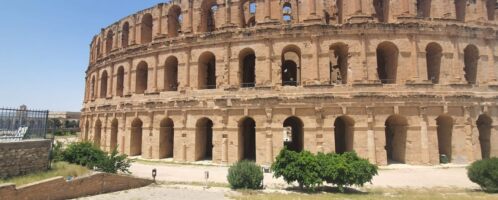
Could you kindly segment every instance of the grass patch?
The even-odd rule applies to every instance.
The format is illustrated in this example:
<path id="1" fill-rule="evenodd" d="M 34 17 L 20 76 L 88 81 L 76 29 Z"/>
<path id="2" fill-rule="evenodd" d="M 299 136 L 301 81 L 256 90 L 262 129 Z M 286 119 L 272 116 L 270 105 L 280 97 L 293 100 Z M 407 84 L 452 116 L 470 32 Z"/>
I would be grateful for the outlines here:
<path id="1" fill-rule="evenodd" d="M 59 176 L 71 176 L 75 177 L 84 175 L 90 173 L 90 170 L 85 167 L 64 162 L 58 162 L 52 164 L 52 169 L 44 172 L 39 172 L 25 175 L 6 179 L 0 179 L 0 184 L 9 183 L 13 183 L 19 186 L 39 181 Z"/>
<path id="2" fill-rule="evenodd" d="M 268 199 L 275 200 L 290 200 L 294 199 L 305 200 L 316 200 L 337 199 L 360 200 L 382 200 L 386 199 L 421 200 L 431 199 L 432 200 L 445 200 L 449 199 L 454 200 L 485 200 L 498 199 L 498 194 L 488 194 L 481 191 L 472 190 L 456 189 L 446 188 L 448 189 L 439 189 L 370 189 L 366 192 L 338 193 L 321 192 L 311 193 L 287 192 L 285 193 L 268 193 L 257 191 L 249 191 L 241 192 L 241 195 L 232 196 L 231 198 L 239 200 L 264 200 Z"/>

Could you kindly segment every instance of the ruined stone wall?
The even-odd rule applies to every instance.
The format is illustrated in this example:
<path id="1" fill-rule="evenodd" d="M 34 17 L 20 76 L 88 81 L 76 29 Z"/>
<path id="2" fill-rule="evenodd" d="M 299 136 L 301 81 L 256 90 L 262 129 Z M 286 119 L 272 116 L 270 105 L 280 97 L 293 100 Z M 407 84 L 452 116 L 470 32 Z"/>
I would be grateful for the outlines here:
<path id="1" fill-rule="evenodd" d="M 242 159 L 254 159 L 257 163 L 270 164 L 283 146 L 283 127 L 292 125 L 297 132 L 295 148 L 318 152 L 354 151 L 380 165 L 396 162 L 414 164 L 438 164 L 440 154 L 451 156 L 450 161 L 458 163 L 468 163 L 483 157 L 498 156 L 497 122 L 498 118 L 498 72 L 497 23 L 486 14 L 489 6 L 482 0 L 465 2 L 456 5 L 454 0 L 428 1 L 402 0 L 381 1 L 371 0 L 326 1 L 322 0 L 300 1 L 289 0 L 229 1 L 194 1 L 190 6 L 187 1 L 174 1 L 170 4 L 162 4 L 127 17 L 105 29 L 92 40 L 90 64 L 86 74 L 86 85 L 82 119 L 82 139 L 95 141 L 107 150 L 116 146 L 120 152 L 150 158 L 172 158 L 178 161 L 197 161 L 211 144 L 212 154 L 203 156 L 217 163 L 232 163 Z M 129 28 L 123 33 L 125 22 Z"/>
<path id="2" fill-rule="evenodd" d="M 2 143 L 0 141 L 0 178 L 11 177 L 41 171 L 47 170 L 49 165 L 49 154 L 51 146 L 51 140 L 26 140 L 25 141 Z"/>

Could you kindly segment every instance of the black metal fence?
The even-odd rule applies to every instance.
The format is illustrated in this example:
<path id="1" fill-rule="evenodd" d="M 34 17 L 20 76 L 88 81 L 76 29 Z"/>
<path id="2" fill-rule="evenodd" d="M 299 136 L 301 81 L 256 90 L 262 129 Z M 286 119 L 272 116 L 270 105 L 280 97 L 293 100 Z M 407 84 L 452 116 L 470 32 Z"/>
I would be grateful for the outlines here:
<path id="1" fill-rule="evenodd" d="M 30 110 L 21 108 L 20 109 L 4 108 L 0 108 L 0 142 L 18 141 L 24 139 L 37 139 L 46 137 L 47 129 L 48 110 Z"/>

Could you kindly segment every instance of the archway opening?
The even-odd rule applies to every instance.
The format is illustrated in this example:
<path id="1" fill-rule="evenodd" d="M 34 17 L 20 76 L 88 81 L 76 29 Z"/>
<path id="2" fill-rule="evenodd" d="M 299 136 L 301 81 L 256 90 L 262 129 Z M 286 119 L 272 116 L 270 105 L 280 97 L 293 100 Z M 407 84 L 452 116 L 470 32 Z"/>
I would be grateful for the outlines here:
<path id="1" fill-rule="evenodd" d="M 141 43 L 143 44 L 152 42 L 153 34 L 153 19 L 151 14 L 147 13 L 142 17 L 141 26 Z"/>
<path id="2" fill-rule="evenodd" d="M 300 152 L 303 150 L 304 136 L 303 123 L 299 118 L 295 117 L 289 117 L 284 121 L 283 126 L 285 130 L 290 131 L 291 138 L 290 136 L 291 141 L 285 142 L 284 141 L 284 146 L 289 150 L 293 151 Z"/>
<path id="3" fill-rule="evenodd" d="M 216 89 L 216 58 L 214 54 L 210 52 L 205 52 L 199 57 L 198 76 L 198 88 L 201 89 Z"/>
<path id="4" fill-rule="evenodd" d="M 335 152 L 337 153 L 341 153 L 350 152 L 354 150 L 354 120 L 351 118 L 347 116 L 343 116 L 336 118 L 336 119 L 334 123 L 334 130 L 335 148 Z"/>
<path id="5" fill-rule="evenodd" d="M 300 82 L 301 66 L 301 54 L 300 50 L 297 46 L 291 45 L 283 49 L 282 54 L 282 64 L 281 69 L 282 85 L 285 86 L 298 86 Z"/>
<path id="6" fill-rule="evenodd" d="M 99 147 L 100 147 L 101 135 L 102 126 L 102 122 L 99 120 L 98 119 L 95 123 L 94 132 L 94 144 Z"/>
<path id="7" fill-rule="evenodd" d="M 85 128 L 84 141 L 88 141 L 89 131 L 90 133 L 90 126 L 89 128 L 90 122 L 87 120 L 85 123 Z"/>
<path id="8" fill-rule="evenodd" d="M 494 11 L 498 8 L 497 5 L 497 1 L 495 0 L 487 0 L 486 3 L 487 16 L 489 21 L 494 21 L 495 19 L 495 15 L 496 11 Z"/>
<path id="9" fill-rule="evenodd" d="M 346 44 L 342 43 L 336 43 L 330 46 L 330 64 L 329 62 L 330 67 L 330 74 L 331 84 L 347 84 L 348 80 L 347 81 L 348 75 L 348 59 L 349 55 L 348 51 L 348 47 Z"/>
<path id="10" fill-rule="evenodd" d="M 392 115 L 386 120 L 385 125 L 385 132 L 386 142 L 385 151 L 386 149 L 388 163 L 406 163 L 406 146 L 407 134 L 408 122 L 406 118 L 402 116 L 398 115 Z"/>
<path id="11" fill-rule="evenodd" d="M 178 60 L 176 57 L 172 56 L 166 60 L 164 72 L 164 78 L 165 76 L 164 83 L 164 90 L 167 91 L 177 91 L 178 87 Z"/>
<path id="12" fill-rule="evenodd" d="M 196 159 L 194 160 L 212 160 L 213 152 L 213 123 L 210 119 L 206 118 L 202 118 L 197 121 L 196 128 L 196 153 L 195 151 Z"/>
<path id="13" fill-rule="evenodd" d="M 245 49 L 239 54 L 239 58 L 240 68 L 239 67 L 240 73 L 241 87 L 254 87 L 255 85 L 255 65 L 256 59 L 254 51 L 251 49 Z"/>
<path id="14" fill-rule="evenodd" d="M 216 27 L 216 13 L 218 9 L 218 6 L 216 0 L 204 0 L 201 5 L 201 23 L 199 27 L 200 28 L 199 32 L 211 32 L 215 31 Z"/>
<path id="15" fill-rule="evenodd" d="M 142 144 L 143 126 L 143 122 L 138 118 L 137 118 L 133 120 L 131 125 L 130 144 L 130 156 L 137 156 L 142 154 Z"/>
<path id="16" fill-rule="evenodd" d="M 439 155 L 445 155 L 451 163 L 452 155 L 452 139 L 453 123 L 454 125 L 453 119 L 449 116 L 445 115 L 441 115 L 436 119 L 437 127 L 437 133 L 438 143 Z"/>
<path id="17" fill-rule="evenodd" d="M 113 119 L 111 125 L 111 131 L 110 136 L 111 134 L 110 141 L 110 150 L 117 149 L 118 127 L 118 121 L 117 119 Z"/>
<path id="18" fill-rule="evenodd" d="M 426 50 L 426 54 L 427 72 L 428 80 L 432 81 L 433 84 L 437 84 L 439 83 L 440 73 L 441 64 L 442 52 L 442 48 L 439 44 L 435 43 L 431 43 L 427 45 Z"/>
<path id="19" fill-rule="evenodd" d="M 476 46 L 472 45 L 468 45 L 464 50 L 464 62 L 465 66 L 464 67 L 465 77 L 466 81 L 470 84 L 476 84 L 477 82 L 477 72 L 479 56 L 479 52 Z"/>
<path id="20" fill-rule="evenodd" d="M 173 157 L 174 149 L 174 124 L 172 119 L 168 118 L 164 119 L 160 122 L 160 138 L 159 145 L 160 153 L 159 157 L 162 158 L 168 158 Z"/>
<path id="21" fill-rule="evenodd" d="M 455 4 L 456 18 L 458 21 L 465 21 L 466 14 L 467 0 L 455 0 Z"/>
<path id="22" fill-rule="evenodd" d="M 431 14 L 431 1 L 433 0 L 417 0 L 417 17 L 424 18 L 429 18 Z"/>
<path id="23" fill-rule="evenodd" d="M 481 149 L 481 153 L 482 159 L 489 159 L 491 156 L 491 140 L 492 120 L 488 115 L 484 114 L 483 114 L 479 116 L 477 121 L 476 122 L 477 127 L 479 132 L 479 140 Z"/>
<path id="24" fill-rule="evenodd" d="M 136 89 L 135 93 L 138 94 L 143 94 L 147 90 L 148 84 L 148 67 L 147 63 L 143 62 L 142 62 L 140 63 L 139 63 L 137 68 L 136 71 Z"/>
<path id="25" fill-rule="evenodd" d="M 107 71 L 104 71 L 101 76 L 100 81 L 101 81 L 100 86 L 100 98 L 106 98 L 107 96 L 108 79 L 108 76 Z"/>
<path id="26" fill-rule="evenodd" d="M 246 117 L 248 118 L 245 118 L 239 122 L 239 155 L 242 161 L 243 160 L 250 160 L 255 161 L 256 159 L 256 123 L 252 118 Z"/>
<path id="27" fill-rule="evenodd" d="M 239 10 L 240 24 L 242 28 L 250 27 L 255 26 L 255 21 L 256 5 L 255 0 L 242 0 L 241 2 L 240 0 Z"/>
<path id="28" fill-rule="evenodd" d="M 174 5 L 169 9 L 168 16 L 168 36 L 171 37 L 177 37 L 181 32 L 181 24 L 183 20 L 182 12 L 180 7 L 178 5 Z"/>
<path id="29" fill-rule="evenodd" d="M 292 19 L 292 4 L 289 2 L 285 2 L 282 6 L 282 19 L 284 22 L 288 22 L 292 21 L 293 17 Z"/>
<path id="30" fill-rule="evenodd" d="M 108 54 L 112 51 L 113 47 L 113 39 L 114 35 L 113 31 L 109 30 L 107 34 L 106 41 L 106 54 Z"/>
<path id="31" fill-rule="evenodd" d="M 384 84 L 394 84 L 396 83 L 398 63 L 398 58 L 399 52 L 397 46 L 390 42 L 384 42 L 379 44 L 376 51 L 377 55 L 377 70 L 380 81 Z"/>
<path id="32" fill-rule="evenodd" d="M 389 11 L 390 7 L 389 8 L 390 0 L 373 0 L 374 7 L 377 19 L 380 21 L 378 22 L 388 22 Z"/>
<path id="33" fill-rule="evenodd" d="M 116 82 L 116 95 L 121 97 L 123 96 L 124 88 L 124 67 L 120 66 L 118 69 L 117 73 Z"/>
<path id="34" fill-rule="evenodd" d="M 91 80 L 90 87 L 90 96 L 92 100 L 94 99 L 96 94 L 95 95 L 96 85 L 95 76 L 93 76 Z"/>
<path id="35" fill-rule="evenodd" d="M 127 22 L 126 21 L 123 25 L 122 30 L 122 34 L 121 43 L 123 48 L 124 48 L 128 47 L 129 41 L 128 43 L 129 39 L 129 23 Z"/>

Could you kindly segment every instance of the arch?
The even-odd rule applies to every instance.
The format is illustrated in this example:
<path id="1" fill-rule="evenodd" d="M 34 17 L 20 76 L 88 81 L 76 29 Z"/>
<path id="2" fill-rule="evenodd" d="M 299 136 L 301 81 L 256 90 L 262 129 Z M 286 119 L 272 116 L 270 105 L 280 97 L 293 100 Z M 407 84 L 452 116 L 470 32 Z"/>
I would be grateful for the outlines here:
<path id="1" fill-rule="evenodd" d="M 111 123 L 110 140 L 110 150 L 117 149 L 118 133 L 119 122 L 118 121 L 116 118 L 114 118 Z"/>
<path id="2" fill-rule="evenodd" d="M 89 128 L 90 122 L 87 120 L 85 123 L 85 128 L 84 139 L 83 137 L 84 141 L 88 141 L 89 131 L 90 133 L 90 126 Z"/>
<path id="3" fill-rule="evenodd" d="M 135 118 L 132 122 L 131 126 L 130 141 L 130 151 L 129 155 L 132 156 L 137 156 L 142 154 L 142 144 L 143 126 L 143 122 L 139 118 Z"/>
<path id="4" fill-rule="evenodd" d="M 452 155 L 452 135 L 454 120 L 450 116 L 446 115 L 442 115 L 437 118 L 436 117 L 438 143 L 439 155 L 445 155 L 451 163 Z"/>
<path id="5" fill-rule="evenodd" d="M 479 56 L 479 52 L 478 48 L 474 45 L 470 44 L 464 49 L 464 69 L 465 77 L 466 81 L 470 84 L 476 84 L 477 82 L 477 72 Z"/>
<path id="6" fill-rule="evenodd" d="M 101 76 L 100 81 L 101 82 L 100 85 L 100 98 L 106 98 L 107 96 L 108 77 L 107 71 L 104 71 Z"/>
<path id="7" fill-rule="evenodd" d="M 454 2 L 455 6 L 456 20 L 461 21 L 465 21 L 466 15 L 467 0 L 455 0 Z"/>
<path id="8" fill-rule="evenodd" d="M 243 28 L 255 26 L 256 22 L 255 21 L 256 5 L 255 0 L 241 0 L 239 6 L 239 10 L 240 26 Z"/>
<path id="9" fill-rule="evenodd" d="M 201 5 L 201 16 L 200 21 L 199 32 L 211 32 L 215 31 L 216 27 L 216 18 L 215 16 L 218 9 L 218 5 L 216 1 L 217 0 L 204 0 Z"/>
<path id="10" fill-rule="evenodd" d="M 166 118 L 160 121 L 160 130 L 159 151 L 159 157 L 162 158 L 166 158 L 173 157 L 174 149 L 174 124 L 173 120 L 169 118 Z"/>
<path id="11" fill-rule="evenodd" d="M 497 4 L 498 4 L 496 0 L 486 0 L 486 4 L 487 18 L 490 21 L 494 21 L 495 19 L 495 11 L 497 8 Z"/>
<path id="12" fill-rule="evenodd" d="M 112 51 L 113 47 L 113 42 L 114 34 L 112 30 L 110 30 L 107 32 L 106 43 L 106 54 L 108 54 Z"/>
<path id="13" fill-rule="evenodd" d="M 94 136 L 93 141 L 94 139 L 94 144 L 99 147 L 100 147 L 101 135 L 102 127 L 102 123 L 99 118 L 95 123 L 94 132 Z"/>
<path id="14" fill-rule="evenodd" d="M 177 5 L 173 5 L 169 8 L 168 15 L 168 21 L 167 19 L 168 25 L 168 36 L 171 37 L 177 37 L 181 31 L 181 26 L 183 19 L 182 12 L 181 8 Z"/>
<path id="15" fill-rule="evenodd" d="M 293 17 L 292 19 L 292 11 L 293 13 L 292 4 L 289 2 L 285 2 L 282 6 L 282 19 L 284 22 L 288 22 L 292 21 Z"/>
<path id="16" fill-rule="evenodd" d="M 100 38 L 98 38 L 97 41 L 96 50 L 97 58 L 100 58 L 101 56 L 101 45 Z"/>
<path id="17" fill-rule="evenodd" d="M 397 75 L 398 61 L 399 51 L 396 45 L 391 42 L 383 42 L 378 45 L 376 52 L 377 56 L 377 68 L 378 76 L 382 84 L 395 84 L 396 82 Z"/>
<path id="18" fill-rule="evenodd" d="M 385 151 L 386 149 L 388 163 L 406 163 L 406 147 L 407 133 L 408 123 L 407 119 L 403 116 L 399 115 L 392 115 L 388 117 L 385 123 L 385 132 L 386 142 Z"/>
<path id="19" fill-rule="evenodd" d="M 281 62 L 282 62 L 281 70 L 282 84 L 284 86 L 297 86 L 300 84 L 301 70 L 301 53 L 300 48 L 294 45 L 289 45 L 283 49 L 282 54 Z"/>
<path id="20" fill-rule="evenodd" d="M 165 63 L 164 76 L 164 90 L 167 91 L 177 91 L 178 85 L 178 60 L 175 56 L 171 56 L 166 59 Z"/>
<path id="21" fill-rule="evenodd" d="M 95 76 L 93 76 L 91 80 L 90 87 L 90 95 L 91 99 L 94 99 L 95 97 L 95 91 L 96 93 L 95 89 L 96 85 Z"/>
<path id="22" fill-rule="evenodd" d="M 339 116 L 341 117 L 337 117 L 334 123 L 334 128 L 335 148 L 335 152 L 338 153 L 342 153 L 349 152 L 353 151 L 354 147 L 354 126 L 355 122 L 351 117 L 347 116 Z"/>
<path id="23" fill-rule="evenodd" d="M 208 118 L 202 118 L 197 121 L 196 126 L 196 130 L 195 149 L 196 147 L 195 156 L 195 160 L 212 160 L 213 146 L 213 121 Z"/>
<path id="24" fill-rule="evenodd" d="M 427 72 L 428 80 L 432 81 L 432 83 L 437 84 L 439 83 L 442 54 L 442 48 L 438 43 L 432 42 L 427 45 L 426 50 L 426 56 Z"/>
<path id="25" fill-rule="evenodd" d="M 491 158 L 491 133 L 493 121 L 492 120 L 487 114 L 481 114 L 478 118 L 476 122 L 479 134 L 479 139 L 481 151 L 481 155 L 482 159 L 487 159 Z"/>
<path id="26" fill-rule="evenodd" d="M 286 119 L 283 123 L 283 127 L 286 128 L 286 127 L 290 129 L 292 141 L 288 142 L 284 142 L 284 146 L 288 149 L 293 151 L 300 152 L 303 150 L 304 138 L 304 125 L 301 119 L 298 118 L 293 116 Z"/>
<path id="27" fill-rule="evenodd" d="M 330 55 L 330 60 L 329 64 L 330 68 L 330 76 L 331 84 L 347 84 L 348 80 L 347 81 L 348 75 L 348 60 L 349 54 L 347 45 L 343 43 L 336 43 L 331 45 L 329 49 L 330 52 L 329 57 Z"/>
<path id="28" fill-rule="evenodd" d="M 146 62 L 143 61 L 139 63 L 136 70 L 136 80 L 135 85 L 136 83 L 135 93 L 138 94 L 143 94 L 147 90 L 148 84 L 148 66 Z"/>
<path id="29" fill-rule="evenodd" d="M 129 41 L 129 23 L 127 22 L 125 22 L 122 27 L 122 33 L 121 44 L 123 48 L 124 48 L 128 47 Z"/>
<path id="30" fill-rule="evenodd" d="M 124 67 L 122 66 L 120 66 L 117 71 L 116 82 L 116 95 L 122 97 L 124 92 Z"/>
<path id="31" fill-rule="evenodd" d="M 431 8 L 432 0 L 417 0 L 417 17 L 424 18 L 429 18 L 431 15 Z"/>
<path id="32" fill-rule="evenodd" d="M 239 121 L 238 141 L 239 155 L 240 160 L 250 160 L 255 161 L 256 159 L 256 123 L 253 119 L 249 117 L 245 117 Z"/>
<path id="33" fill-rule="evenodd" d="M 390 12 L 390 0 L 373 0 L 374 7 L 377 19 L 380 21 L 378 22 L 388 22 L 388 20 Z"/>
<path id="34" fill-rule="evenodd" d="M 153 34 L 153 18 L 151 14 L 149 13 L 145 14 L 144 14 L 141 21 L 141 44 L 149 43 L 152 42 Z"/>
<path id="35" fill-rule="evenodd" d="M 205 52 L 199 57 L 198 66 L 198 88 L 201 89 L 216 89 L 216 59 L 215 55 L 211 52 Z"/>
<path id="36" fill-rule="evenodd" d="M 254 50 L 249 48 L 246 48 L 239 53 L 239 78 L 241 86 L 242 87 L 254 87 L 255 85 L 256 71 L 255 73 L 256 62 L 256 58 Z"/>

